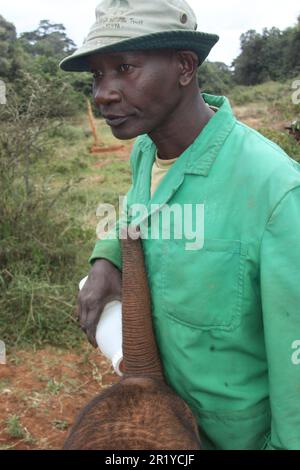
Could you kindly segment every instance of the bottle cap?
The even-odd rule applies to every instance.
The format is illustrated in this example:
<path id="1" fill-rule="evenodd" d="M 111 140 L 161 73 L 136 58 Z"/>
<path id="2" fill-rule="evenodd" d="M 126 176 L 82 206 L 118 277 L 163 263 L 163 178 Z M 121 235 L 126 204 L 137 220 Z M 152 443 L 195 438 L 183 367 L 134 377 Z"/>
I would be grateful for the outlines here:
<path id="1" fill-rule="evenodd" d="M 122 350 L 120 350 L 113 356 L 112 360 L 112 364 L 115 371 L 118 375 L 122 377 L 123 375 L 122 367 L 123 359 L 123 355 Z"/>
<path id="2" fill-rule="evenodd" d="M 88 276 L 85 277 L 85 278 L 80 281 L 79 286 L 79 290 L 81 290 L 84 286 L 88 278 Z"/>

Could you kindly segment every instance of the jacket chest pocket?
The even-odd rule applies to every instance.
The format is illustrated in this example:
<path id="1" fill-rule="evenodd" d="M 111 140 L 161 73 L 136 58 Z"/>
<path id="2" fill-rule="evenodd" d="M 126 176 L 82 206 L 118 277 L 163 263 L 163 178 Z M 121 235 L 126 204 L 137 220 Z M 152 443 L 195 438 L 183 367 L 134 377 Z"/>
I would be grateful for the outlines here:
<path id="1" fill-rule="evenodd" d="M 245 262 L 247 251 L 247 245 L 237 240 L 206 239 L 202 250 L 188 251 L 184 240 L 165 241 L 163 248 L 162 264 L 161 268 L 162 276 L 162 306 L 167 315 L 188 326 L 204 330 L 220 329 L 226 331 L 231 331 L 240 325 L 243 290 L 243 283 Z"/>

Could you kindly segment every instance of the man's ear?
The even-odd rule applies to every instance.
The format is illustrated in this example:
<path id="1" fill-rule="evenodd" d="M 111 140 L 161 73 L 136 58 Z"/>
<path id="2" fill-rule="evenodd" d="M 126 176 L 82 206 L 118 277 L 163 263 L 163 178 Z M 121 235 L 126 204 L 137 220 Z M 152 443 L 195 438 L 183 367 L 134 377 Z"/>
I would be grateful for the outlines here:
<path id="1" fill-rule="evenodd" d="M 179 84 L 183 87 L 188 86 L 193 80 L 197 72 L 199 62 L 197 54 L 192 51 L 177 51 L 177 55 L 179 64 Z"/>

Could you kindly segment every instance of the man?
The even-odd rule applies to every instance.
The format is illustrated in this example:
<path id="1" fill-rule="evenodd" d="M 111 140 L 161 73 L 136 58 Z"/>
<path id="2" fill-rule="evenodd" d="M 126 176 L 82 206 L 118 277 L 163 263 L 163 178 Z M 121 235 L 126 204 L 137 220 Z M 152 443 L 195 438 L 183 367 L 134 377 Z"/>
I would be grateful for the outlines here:
<path id="1" fill-rule="evenodd" d="M 300 449 L 300 370 L 296 350 L 300 336 L 300 177 L 299 166 L 278 147 L 253 130 L 236 121 L 227 98 L 200 94 L 196 76 L 197 68 L 205 59 L 219 37 L 198 32 L 194 13 L 184 0 L 127 1 L 129 5 L 103 0 L 97 8 L 96 21 L 83 47 L 62 62 L 61 67 L 68 71 L 90 70 L 94 75 L 94 99 L 115 136 L 120 139 L 130 139 L 138 136 L 131 155 L 133 181 L 127 200 L 130 221 L 133 204 L 144 204 L 149 212 L 134 220 L 141 226 L 145 258 L 152 298 L 154 327 L 167 381 L 189 404 L 198 420 L 206 449 Z M 121 258 L 119 240 L 110 237 L 97 242 L 91 259 L 92 267 L 87 283 L 79 298 L 81 324 L 94 346 L 96 326 L 106 301 L 121 297 Z M 160 213 L 176 205 L 180 208 L 204 206 L 204 225 L 195 232 L 203 231 L 204 244 L 187 248 L 190 238 L 185 230 L 181 237 L 174 236 L 179 221 L 170 218 L 170 237 L 165 237 L 161 227 L 157 237 L 147 236 L 152 222 L 158 220 Z"/>

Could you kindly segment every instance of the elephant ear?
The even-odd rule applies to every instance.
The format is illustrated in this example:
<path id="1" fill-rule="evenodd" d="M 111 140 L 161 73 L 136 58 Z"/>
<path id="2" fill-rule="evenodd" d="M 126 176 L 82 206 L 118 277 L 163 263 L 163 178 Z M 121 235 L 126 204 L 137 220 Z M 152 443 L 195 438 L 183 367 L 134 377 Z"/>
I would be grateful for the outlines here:
<path id="1" fill-rule="evenodd" d="M 163 379 L 163 372 L 152 325 L 151 299 L 144 259 L 141 238 L 139 228 L 132 230 L 126 228 L 122 229 L 120 235 L 122 254 L 123 267 L 122 274 L 122 316 L 124 371 L 124 377 L 132 376 L 153 377 Z"/>

